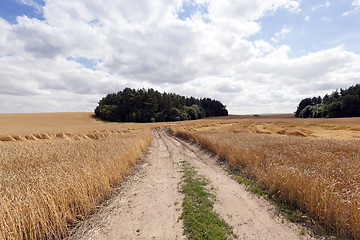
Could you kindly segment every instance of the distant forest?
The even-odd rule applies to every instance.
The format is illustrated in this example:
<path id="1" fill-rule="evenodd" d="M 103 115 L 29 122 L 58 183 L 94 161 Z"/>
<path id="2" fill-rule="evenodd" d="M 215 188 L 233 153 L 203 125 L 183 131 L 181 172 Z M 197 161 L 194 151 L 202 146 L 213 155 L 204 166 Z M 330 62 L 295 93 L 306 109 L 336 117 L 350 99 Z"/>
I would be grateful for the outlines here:
<path id="1" fill-rule="evenodd" d="M 299 104 L 295 113 L 295 117 L 306 118 L 326 118 L 349 117 L 360 117 L 360 84 L 356 84 L 356 85 L 344 90 L 340 88 L 340 91 L 336 90 L 330 95 L 326 94 L 323 98 L 319 97 L 307 98 L 303 99 Z"/>
<path id="2" fill-rule="evenodd" d="M 156 122 L 177 121 L 201 119 L 201 118 L 215 116 L 227 116 L 228 112 L 225 107 L 220 101 L 207 98 L 199 99 L 192 97 L 186 97 L 171 93 L 161 93 L 153 89 L 136 89 L 125 88 L 124 90 L 117 93 L 112 93 L 101 99 L 98 104 L 94 112 L 96 116 L 104 120 L 120 122 Z"/>

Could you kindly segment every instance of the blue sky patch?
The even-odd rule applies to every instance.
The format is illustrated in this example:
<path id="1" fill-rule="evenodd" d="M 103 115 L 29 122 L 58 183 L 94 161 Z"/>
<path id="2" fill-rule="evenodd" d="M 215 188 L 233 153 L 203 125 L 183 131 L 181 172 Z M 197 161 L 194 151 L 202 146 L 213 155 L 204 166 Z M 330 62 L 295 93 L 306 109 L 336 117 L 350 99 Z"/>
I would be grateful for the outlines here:
<path id="1" fill-rule="evenodd" d="M 9 22 L 13 24 L 16 23 L 16 17 L 25 15 L 29 17 L 30 18 L 36 18 L 40 20 L 44 20 L 43 15 L 40 9 L 37 8 L 37 7 L 22 3 L 21 0 L 1 0 L 0 3 L 0 17 L 1 17 Z M 39 7 L 44 6 L 44 1 L 40 0 L 34 0 L 32 1 L 27 1 L 38 5 Z"/>
<path id="2" fill-rule="evenodd" d="M 97 59 L 91 59 L 80 57 L 81 58 L 76 58 L 68 57 L 67 60 L 72 60 L 77 62 L 84 66 L 86 68 L 93 70 L 95 70 L 96 65 L 100 62 L 102 62 L 101 60 Z"/>
<path id="3" fill-rule="evenodd" d="M 179 19 L 184 21 L 189 18 L 191 19 L 191 16 L 196 14 L 199 13 L 202 15 L 203 19 L 205 22 L 209 20 L 207 19 L 206 15 L 208 14 L 208 4 L 198 4 L 196 3 L 192 0 L 188 0 L 183 2 L 182 10 L 178 12 L 178 17 Z"/>
<path id="4" fill-rule="evenodd" d="M 319 1 L 314 5 L 313 0 L 304 0 L 300 6 L 301 10 L 299 13 L 292 13 L 285 9 L 281 9 L 273 14 L 260 19 L 262 29 L 259 33 L 249 38 L 251 41 L 263 40 L 267 41 L 276 46 L 287 45 L 291 46 L 292 51 L 289 56 L 294 57 L 305 55 L 311 52 L 314 52 L 336 47 L 342 45 L 347 50 L 360 53 L 360 46 L 358 43 L 360 39 L 360 31 L 358 31 L 360 24 L 360 12 L 355 12 L 346 16 L 342 16 L 345 12 L 350 11 L 354 8 L 351 4 L 351 1 Z"/>

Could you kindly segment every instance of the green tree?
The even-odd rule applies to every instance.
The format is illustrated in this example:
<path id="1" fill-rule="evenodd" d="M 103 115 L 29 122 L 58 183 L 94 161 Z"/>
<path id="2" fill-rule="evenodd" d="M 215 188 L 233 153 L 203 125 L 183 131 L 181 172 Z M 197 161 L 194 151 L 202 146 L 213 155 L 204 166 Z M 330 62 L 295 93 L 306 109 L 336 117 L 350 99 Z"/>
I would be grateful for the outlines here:
<path id="1" fill-rule="evenodd" d="M 342 106 L 341 102 L 333 102 L 328 105 L 327 106 L 327 117 L 330 118 L 334 118 L 341 117 L 342 115 Z"/>
<path id="2" fill-rule="evenodd" d="M 338 90 L 332 92 L 330 95 L 326 94 L 323 98 L 319 97 L 308 98 L 301 100 L 295 114 L 296 117 L 312 117 L 316 118 L 321 117 L 330 117 L 328 118 L 337 117 L 360 117 L 360 84 L 356 84 L 355 86 L 352 86 L 347 89 L 340 89 L 340 93 Z"/>
<path id="3" fill-rule="evenodd" d="M 305 114 L 302 114 L 302 116 L 300 116 L 300 114 L 303 110 L 304 109 L 308 106 L 312 106 L 313 103 L 311 98 L 306 98 L 302 100 L 301 100 L 297 108 L 297 112 L 296 110 L 295 115 L 297 117 L 301 117 Z"/>
<path id="4" fill-rule="evenodd" d="M 343 97 L 342 104 L 343 112 L 347 113 L 346 114 L 346 116 L 351 117 L 360 116 L 360 97 L 357 95 L 347 95 Z"/>
<path id="5" fill-rule="evenodd" d="M 312 116 L 312 107 L 313 106 L 309 105 L 307 106 L 303 109 L 301 111 L 299 114 L 299 117 L 304 118 L 308 118 Z"/>
<path id="6" fill-rule="evenodd" d="M 193 107 L 187 107 L 187 112 L 190 120 L 194 120 L 198 119 L 198 115 L 196 111 Z"/>
<path id="7" fill-rule="evenodd" d="M 111 93 L 101 99 L 94 111 L 96 116 L 104 120 L 113 121 L 136 121 L 134 122 L 169 121 L 185 120 L 201 118 L 207 116 L 223 116 L 228 114 L 225 106 L 221 102 L 209 98 L 203 99 L 190 98 L 171 93 L 161 93 L 153 89 L 137 89 L 125 88 L 125 89 L 116 93 Z"/>

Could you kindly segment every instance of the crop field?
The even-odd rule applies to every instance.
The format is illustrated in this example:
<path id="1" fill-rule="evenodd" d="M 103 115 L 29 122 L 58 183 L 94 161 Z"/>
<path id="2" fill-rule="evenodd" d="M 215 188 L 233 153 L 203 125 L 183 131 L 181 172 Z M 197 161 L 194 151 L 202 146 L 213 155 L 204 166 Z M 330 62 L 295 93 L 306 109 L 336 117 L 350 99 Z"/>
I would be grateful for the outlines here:
<path id="1" fill-rule="evenodd" d="M 360 239 L 360 118 L 332 119 L 296 119 L 289 115 L 231 116 L 192 121 L 153 124 L 127 123 L 111 123 L 99 121 L 91 117 L 91 113 L 53 113 L 49 114 L 0 114 L 0 239 L 55 239 L 65 237 L 74 225 L 96 211 L 99 205 L 110 196 L 114 187 L 118 186 L 143 153 L 151 141 L 151 129 L 165 126 L 175 135 L 189 139 L 217 154 L 219 158 L 259 183 L 275 198 L 286 203 L 300 208 L 312 218 L 328 226 L 344 236 L 356 239 Z"/>
<path id="2" fill-rule="evenodd" d="M 92 118 L 90 113 L 60 113 L 58 114 L 0 114 L 0 235 L 0 239 L 56 239 L 66 236 L 70 227 L 96 210 L 97 206 L 111 195 L 112 189 L 120 184 L 123 178 L 136 163 L 151 140 L 151 127 L 139 124 L 123 124 L 105 123 Z"/>
<path id="3" fill-rule="evenodd" d="M 343 236 L 355 239 L 360 239 L 360 118 L 336 119 L 295 119 L 290 116 L 282 115 L 278 116 L 270 115 L 262 116 L 230 116 L 226 118 L 221 118 L 167 125 L 173 134 L 190 140 L 217 154 L 219 158 L 241 172 L 248 177 L 256 181 L 269 192 L 269 194 L 283 202 L 300 208 L 311 217 L 331 228 Z"/>

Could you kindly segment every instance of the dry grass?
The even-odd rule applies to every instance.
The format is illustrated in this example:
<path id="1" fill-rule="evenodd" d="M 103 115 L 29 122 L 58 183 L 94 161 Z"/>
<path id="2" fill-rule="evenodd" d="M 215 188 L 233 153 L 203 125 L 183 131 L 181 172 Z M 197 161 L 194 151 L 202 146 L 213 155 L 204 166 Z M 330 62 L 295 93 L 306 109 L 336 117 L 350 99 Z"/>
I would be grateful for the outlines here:
<path id="1" fill-rule="evenodd" d="M 0 121 L 6 122 L 0 129 L 0 239 L 57 239 L 65 236 L 70 227 L 96 210 L 97 206 L 110 195 L 113 187 L 119 185 L 132 166 L 134 166 L 151 139 L 151 129 L 142 125 L 120 124 L 112 124 L 100 122 L 86 117 L 87 114 L 56 114 L 54 118 L 42 127 L 35 123 L 31 123 L 21 120 L 17 128 L 0 117 Z M 47 121 L 35 114 L 30 116 L 34 119 L 38 118 L 42 121 Z M 16 114 L 11 120 L 16 126 Z M 78 118 L 73 123 L 72 118 Z M 7 133 L 5 127 L 9 128 Z M 56 120 L 56 116 L 61 118 Z M 81 126 L 81 121 L 85 122 Z"/>
<path id="2" fill-rule="evenodd" d="M 333 229 L 343 236 L 355 239 L 360 239 L 360 142 L 352 133 L 360 124 L 359 118 L 340 120 L 337 124 L 333 119 L 327 123 L 326 119 L 304 122 L 297 119 L 286 121 L 279 119 L 269 121 L 249 119 L 237 120 L 233 118 L 228 120 L 224 119 L 217 120 L 198 121 L 194 124 L 184 123 L 177 125 L 168 125 L 172 132 L 177 135 L 191 140 L 214 152 L 222 159 L 232 166 L 240 170 L 249 177 L 255 180 L 268 190 L 270 194 L 275 196 L 282 201 L 300 208 L 313 218 Z M 208 130 L 209 124 L 215 125 L 218 120 L 218 127 Z M 331 131 L 323 128 L 323 124 L 333 127 Z M 322 131 L 327 132 L 320 138 Z M 231 126 L 227 125 L 231 122 Z"/>

